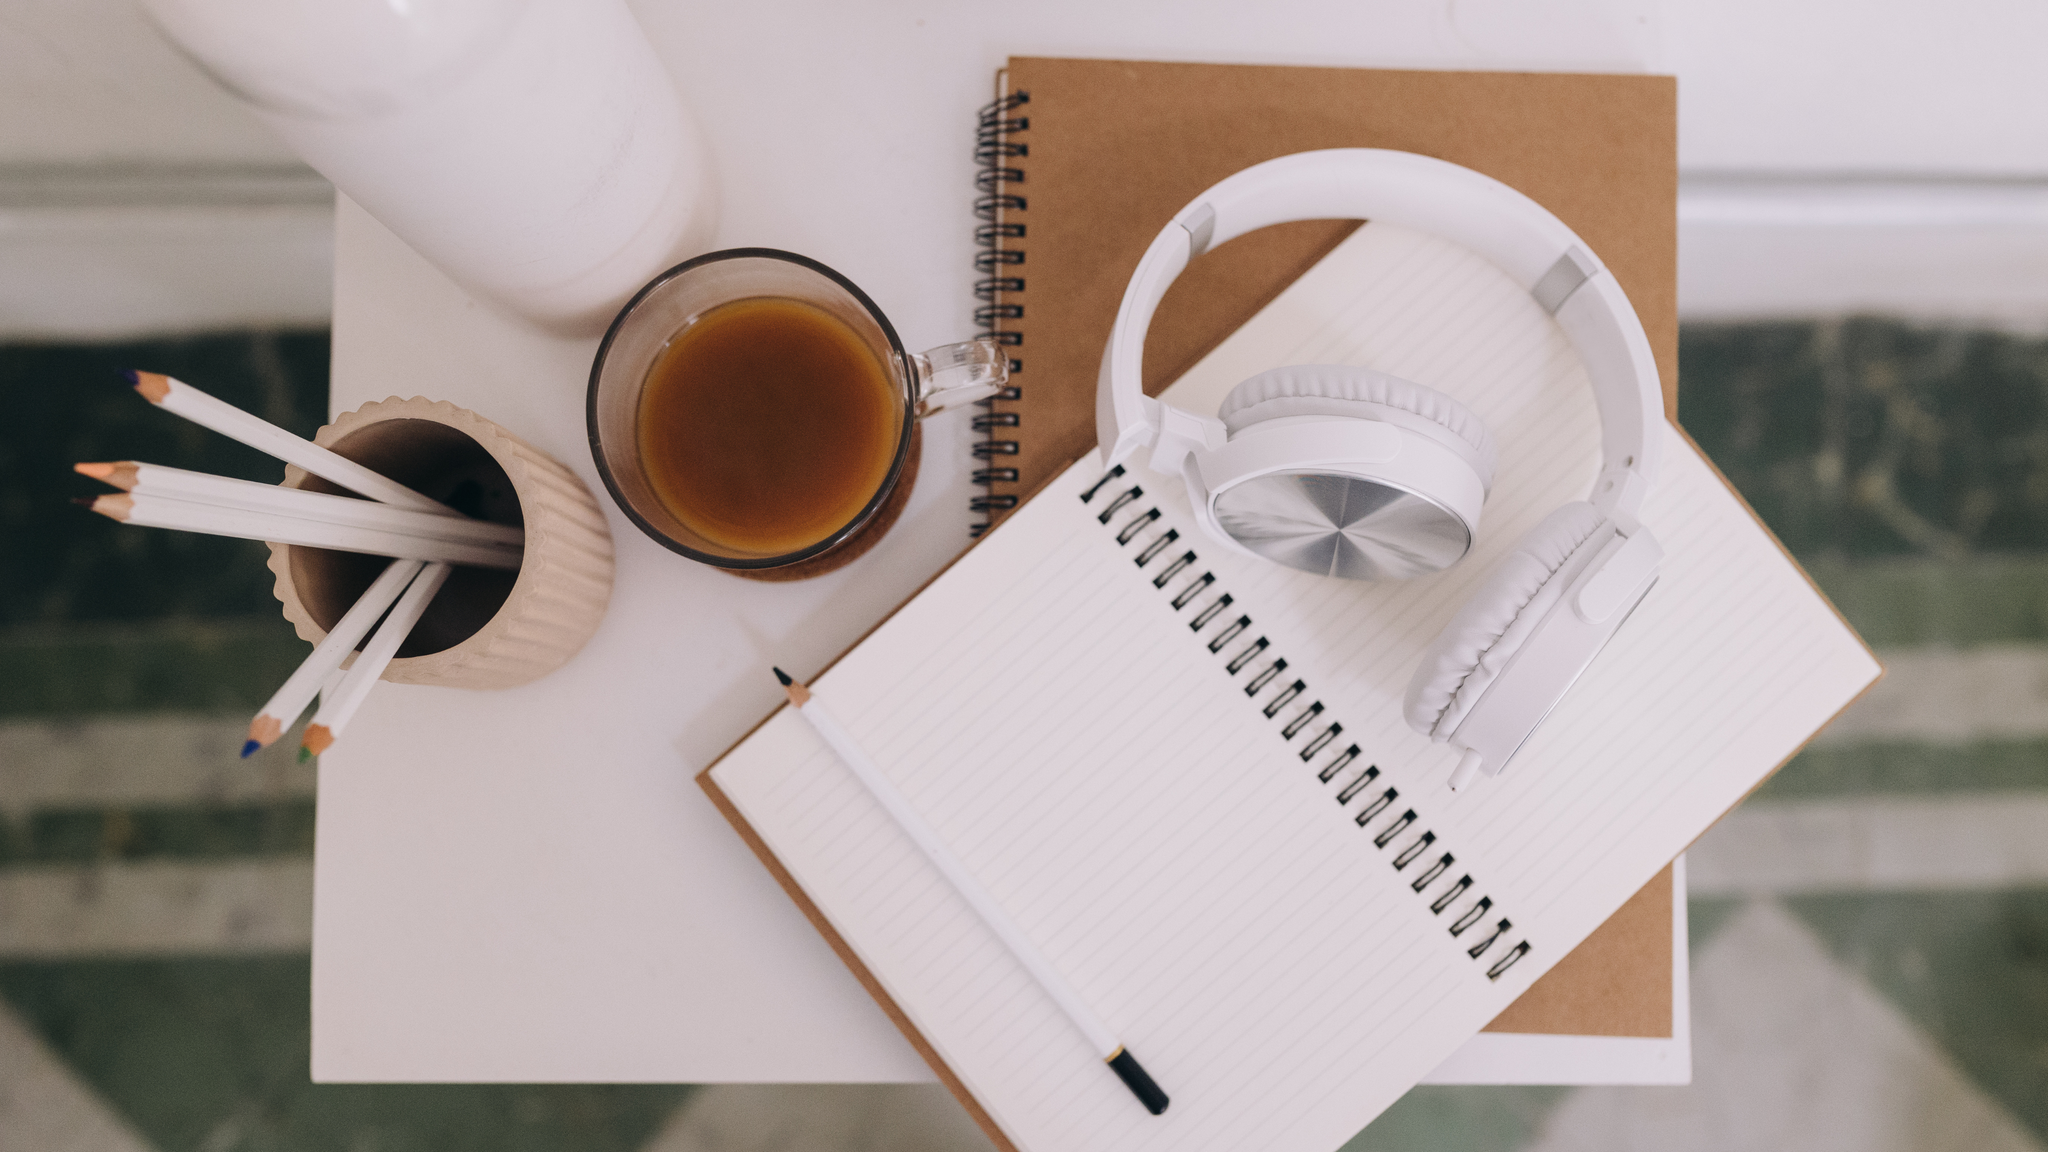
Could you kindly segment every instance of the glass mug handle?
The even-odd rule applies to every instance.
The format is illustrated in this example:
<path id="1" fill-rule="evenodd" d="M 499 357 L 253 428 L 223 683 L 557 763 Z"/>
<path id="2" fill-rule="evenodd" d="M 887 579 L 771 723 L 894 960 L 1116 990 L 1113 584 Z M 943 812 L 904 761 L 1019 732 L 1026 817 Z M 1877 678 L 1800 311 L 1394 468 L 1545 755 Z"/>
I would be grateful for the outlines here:
<path id="1" fill-rule="evenodd" d="M 944 345 L 909 357 L 916 380 L 918 400 L 915 415 L 920 419 L 941 411 L 989 398 L 997 393 L 1007 382 L 1009 358 L 993 338 L 983 337 L 966 342 Z"/>

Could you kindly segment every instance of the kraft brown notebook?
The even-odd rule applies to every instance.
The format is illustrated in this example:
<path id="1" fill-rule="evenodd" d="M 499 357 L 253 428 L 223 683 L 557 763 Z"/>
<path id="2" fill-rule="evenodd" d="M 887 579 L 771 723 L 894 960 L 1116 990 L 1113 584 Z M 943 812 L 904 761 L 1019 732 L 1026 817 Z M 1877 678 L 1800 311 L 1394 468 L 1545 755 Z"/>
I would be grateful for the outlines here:
<path id="1" fill-rule="evenodd" d="M 1095 444 L 1094 405 L 1098 364 L 1121 293 L 1146 246 L 1169 217 L 1205 187 L 1251 164 L 1297 151 L 1348 146 L 1403 149 L 1450 160 L 1498 178 L 1546 205 L 1592 245 L 1629 293 L 1658 357 L 1669 412 L 1676 412 L 1675 215 L 1676 211 L 1675 84 L 1671 77 L 1402 71 L 1013 58 L 981 126 L 981 319 L 1010 347 L 1014 389 L 977 420 L 988 436 L 976 447 L 987 492 L 974 505 L 994 522 Z M 1671 1035 L 1671 877 L 1667 869 L 1489 1028 L 1509 1032 L 1625 1036 Z M 1148 394 L 1178 378 L 1352 232 L 1356 221 L 1289 224 L 1244 236 L 1196 260 L 1169 292 L 1148 335 L 1145 358 Z"/>

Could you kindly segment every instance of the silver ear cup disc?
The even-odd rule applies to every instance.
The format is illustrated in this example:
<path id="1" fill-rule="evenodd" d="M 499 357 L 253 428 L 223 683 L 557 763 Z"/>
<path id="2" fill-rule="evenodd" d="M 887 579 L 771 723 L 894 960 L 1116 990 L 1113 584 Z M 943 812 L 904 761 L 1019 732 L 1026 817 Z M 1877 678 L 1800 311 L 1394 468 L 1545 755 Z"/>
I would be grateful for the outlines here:
<path id="1" fill-rule="evenodd" d="M 1221 527 L 1246 548 L 1277 563 L 1316 574 L 1363 580 L 1403 579 L 1443 570 L 1470 550 L 1471 533 L 1462 520 L 1443 506 L 1408 490 L 1350 475 L 1304 472 L 1267 474 L 1230 487 L 1215 498 L 1214 509 Z"/>

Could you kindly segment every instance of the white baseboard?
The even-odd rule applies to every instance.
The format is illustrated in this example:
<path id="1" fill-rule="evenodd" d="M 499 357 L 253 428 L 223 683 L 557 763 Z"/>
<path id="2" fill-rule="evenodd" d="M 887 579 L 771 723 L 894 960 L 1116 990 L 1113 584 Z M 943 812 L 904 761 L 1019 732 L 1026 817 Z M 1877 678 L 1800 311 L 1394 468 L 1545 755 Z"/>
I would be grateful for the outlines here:
<path id="1" fill-rule="evenodd" d="M 25 170 L 0 167 L 0 339 L 115 339 L 240 327 L 325 326 L 332 315 L 333 221 L 332 190 L 307 169 L 180 168 Z M 2041 332 L 2048 324 L 2048 181 L 1778 177 L 1702 174 L 1682 178 L 1679 205 L 1679 307 L 1682 320 L 1698 322 L 1775 320 L 1877 314 L 1918 321 Z"/>
<path id="2" fill-rule="evenodd" d="M 326 327 L 331 315 L 333 252 L 333 193 L 323 180 L 304 168 L 61 167 L 28 169 L 0 167 L 0 340 L 105 340 L 234 328 L 297 326 Z"/>
<path id="3" fill-rule="evenodd" d="M 1744 321 L 1877 314 L 1930 323 L 1994 327 L 2035 333 L 2048 327 L 2048 181 L 1850 178 L 1784 178 L 1698 175 L 1681 178 L 1679 205 L 1679 309 L 1683 321 Z"/>

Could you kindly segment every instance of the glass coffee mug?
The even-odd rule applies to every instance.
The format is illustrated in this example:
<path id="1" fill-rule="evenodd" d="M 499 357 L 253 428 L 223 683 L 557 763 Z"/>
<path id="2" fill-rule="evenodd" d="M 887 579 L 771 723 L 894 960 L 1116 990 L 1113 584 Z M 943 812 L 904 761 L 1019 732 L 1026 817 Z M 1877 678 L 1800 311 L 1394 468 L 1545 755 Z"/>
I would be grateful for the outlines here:
<path id="1" fill-rule="evenodd" d="M 647 285 L 623 309 L 598 347 L 587 398 L 588 431 L 598 471 L 615 501 L 644 532 L 673 551 L 720 568 L 763 573 L 818 558 L 854 540 L 875 520 L 904 476 L 919 418 L 994 395 L 1007 381 L 1008 357 L 987 337 L 908 354 L 888 320 L 864 292 L 833 270 L 805 256 L 753 247 L 710 253 L 672 268 Z"/>

